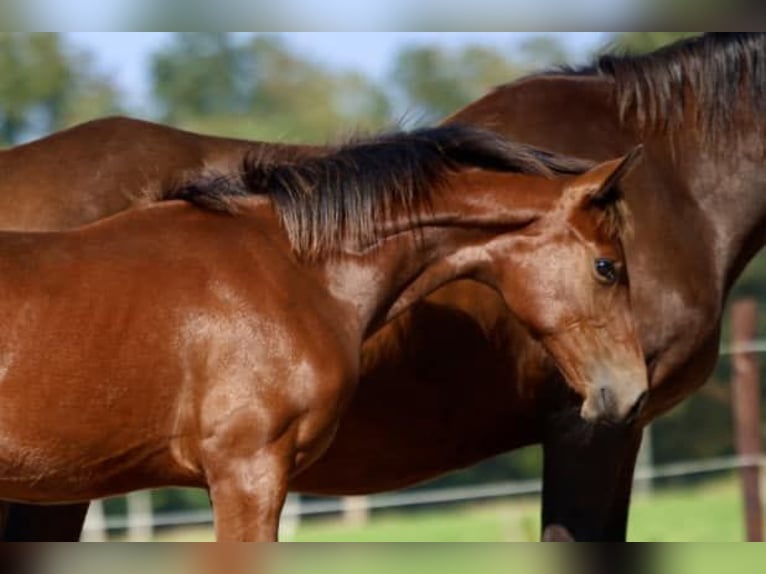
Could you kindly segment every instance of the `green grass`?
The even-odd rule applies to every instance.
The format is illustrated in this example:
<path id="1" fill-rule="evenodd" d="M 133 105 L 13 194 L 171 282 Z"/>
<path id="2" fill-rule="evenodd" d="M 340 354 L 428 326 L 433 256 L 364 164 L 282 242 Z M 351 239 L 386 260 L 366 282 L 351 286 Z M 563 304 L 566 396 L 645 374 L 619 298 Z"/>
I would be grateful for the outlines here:
<path id="1" fill-rule="evenodd" d="M 533 541 L 537 539 L 539 526 L 539 502 L 536 498 L 421 510 L 414 512 L 392 511 L 374 514 L 368 524 L 361 528 L 348 526 L 338 519 L 314 519 L 304 521 L 292 541 L 307 542 L 463 542 Z M 737 482 L 732 479 L 699 487 L 660 490 L 649 496 L 637 497 L 632 507 L 629 534 L 630 541 L 677 541 L 722 542 L 743 540 L 742 511 Z M 208 528 L 179 530 L 159 535 L 159 540 L 212 540 L 212 531 Z"/>
<path id="2" fill-rule="evenodd" d="M 515 504 L 483 504 L 454 509 L 411 512 L 388 512 L 374 517 L 365 528 L 348 527 L 337 520 L 305 522 L 298 531 L 294 541 L 301 542 L 330 542 L 334 541 L 357 542 L 493 542 L 513 540 L 530 541 L 536 537 L 536 520 L 537 504 L 533 501 L 519 501 Z"/>
<path id="3" fill-rule="evenodd" d="M 528 500 L 512 503 L 471 505 L 463 508 L 424 510 L 416 512 L 391 511 L 374 515 L 367 525 L 361 528 L 346 525 L 336 518 L 305 520 L 295 535 L 284 539 L 291 542 L 477 542 L 532 541 L 537 538 L 537 502 Z M 204 527 L 177 530 L 158 534 L 157 541 L 205 541 L 214 539 L 211 529 Z"/>
<path id="4" fill-rule="evenodd" d="M 744 540 L 743 511 L 737 482 L 733 480 L 702 487 L 674 490 L 647 498 L 638 498 L 631 508 L 631 517 L 629 525 L 629 540 L 636 541 L 717 542 L 736 542 Z"/>

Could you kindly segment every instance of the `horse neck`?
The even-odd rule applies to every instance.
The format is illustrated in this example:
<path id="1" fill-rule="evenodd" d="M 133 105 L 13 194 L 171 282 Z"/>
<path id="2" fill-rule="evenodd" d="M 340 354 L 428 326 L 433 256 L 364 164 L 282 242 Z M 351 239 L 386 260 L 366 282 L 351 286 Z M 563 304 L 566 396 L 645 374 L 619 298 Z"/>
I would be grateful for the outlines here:
<path id="1" fill-rule="evenodd" d="M 658 252 L 672 253 L 672 261 L 684 261 L 684 269 L 667 268 L 668 258 L 630 257 L 631 267 L 641 274 L 666 278 L 677 274 L 679 281 L 693 280 L 717 288 L 705 290 L 710 305 L 719 308 L 733 282 L 766 241 L 766 195 L 763 191 L 766 175 L 763 171 L 764 130 L 761 122 L 744 122 L 735 135 L 716 135 L 718 142 L 701 142 L 695 125 L 680 126 L 672 141 L 664 129 L 644 131 L 629 114 L 622 120 L 614 92 L 614 81 L 600 76 L 552 75 L 530 77 L 498 89 L 453 116 L 450 121 L 461 123 L 477 123 L 521 141 L 562 153 L 603 161 L 625 153 L 638 143 L 646 145 L 645 158 L 623 187 L 636 223 L 634 246 L 650 246 Z"/>
<path id="2" fill-rule="evenodd" d="M 707 141 L 701 141 L 695 129 L 686 135 L 679 135 L 673 143 L 667 142 L 662 145 L 673 146 L 664 155 L 670 159 L 682 185 L 677 188 L 685 190 L 708 231 L 706 241 L 712 274 L 710 278 L 720 289 L 721 302 L 749 262 L 766 243 L 766 172 L 763 168 L 766 152 L 763 127 L 757 123 L 713 135 Z M 674 223 L 683 227 L 682 219 Z"/>
<path id="3" fill-rule="evenodd" d="M 766 243 L 766 171 L 763 166 L 765 159 L 763 133 L 749 135 L 747 139 L 738 141 L 738 146 L 728 148 L 725 154 L 718 154 L 725 180 L 718 186 L 707 184 L 710 202 L 706 210 L 712 215 L 718 244 L 723 254 L 725 288 L 729 289 L 752 259 Z"/>
<path id="4" fill-rule="evenodd" d="M 473 278 L 495 287 L 488 269 L 490 256 L 486 248 L 489 243 L 500 235 L 513 232 L 532 222 L 540 212 L 549 208 L 553 194 L 533 187 L 530 193 L 513 193 L 512 187 L 521 185 L 518 180 L 505 180 L 521 176 L 499 176 L 504 182 L 505 193 L 497 194 L 498 184 L 483 185 L 478 171 L 465 177 L 472 179 L 471 185 L 447 186 L 456 189 L 434 199 L 431 207 L 412 218 L 388 221 L 382 224 L 382 239 L 362 253 L 345 253 L 324 263 L 322 271 L 330 292 L 335 298 L 352 307 L 358 319 L 356 326 L 361 337 L 367 337 L 409 307 L 446 283 L 462 278 Z M 458 175 L 454 179 L 467 181 Z"/>

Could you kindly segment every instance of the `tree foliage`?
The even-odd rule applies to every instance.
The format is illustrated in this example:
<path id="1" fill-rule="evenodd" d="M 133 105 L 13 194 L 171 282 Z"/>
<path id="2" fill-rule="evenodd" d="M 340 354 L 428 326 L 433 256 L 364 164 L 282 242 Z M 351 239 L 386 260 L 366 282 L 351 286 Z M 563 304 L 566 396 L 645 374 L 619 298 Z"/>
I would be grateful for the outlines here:
<path id="1" fill-rule="evenodd" d="M 281 37 L 272 35 L 257 35 L 243 42 L 226 33 L 179 33 L 168 48 L 154 57 L 153 66 L 154 89 L 167 120 L 193 126 L 240 123 L 251 134 L 307 141 L 325 139 L 339 130 L 381 125 L 389 119 L 390 107 L 386 94 L 364 75 L 354 72 L 332 70 L 291 49 Z"/>
<path id="2" fill-rule="evenodd" d="M 392 77 L 393 83 L 403 97 L 410 112 L 430 122 L 448 115 L 483 94 L 493 86 L 510 81 L 521 73 L 521 68 L 507 57 L 493 49 L 482 46 L 472 46 L 459 50 L 449 50 L 435 45 L 417 45 L 403 48 L 396 57 Z"/>
<path id="3" fill-rule="evenodd" d="M 60 35 L 55 33 L 41 33 L 27 34 L 3 31 L 0 35 L 0 140 L 7 145 L 17 143 L 25 136 L 53 131 L 65 126 L 116 110 L 118 106 L 117 92 L 108 81 L 96 72 L 87 54 L 75 51 L 65 46 Z"/>
<path id="4" fill-rule="evenodd" d="M 614 39 L 616 46 L 632 53 L 647 53 L 682 39 L 701 34 L 698 32 L 624 32 L 616 35 Z"/>
<path id="5" fill-rule="evenodd" d="M 531 71 L 565 63 L 567 59 L 566 50 L 557 37 L 551 34 L 540 34 L 529 37 L 516 49 L 507 53 L 489 46 L 474 45 L 453 49 L 432 45 L 412 45 L 401 49 L 395 59 L 391 78 L 394 88 L 400 96 L 407 111 L 418 119 L 427 122 L 433 122 L 445 117 L 484 94 L 493 87 L 510 82 Z"/>
<path id="6" fill-rule="evenodd" d="M 240 113 L 244 111 L 237 79 L 240 74 L 238 54 L 230 34 L 218 32 L 193 33 L 182 32 L 176 34 L 170 46 L 154 56 L 152 64 L 153 89 L 156 96 L 163 105 L 165 118 L 170 122 L 191 116 L 230 113 Z"/>
<path id="7" fill-rule="evenodd" d="M 566 64 L 570 58 L 566 48 L 562 43 L 557 35 L 550 33 L 536 34 L 528 38 L 521 44 L 519 52 L 525 67 L 529 70 L 533 70 L 545 68 L 553 66 Z"/>

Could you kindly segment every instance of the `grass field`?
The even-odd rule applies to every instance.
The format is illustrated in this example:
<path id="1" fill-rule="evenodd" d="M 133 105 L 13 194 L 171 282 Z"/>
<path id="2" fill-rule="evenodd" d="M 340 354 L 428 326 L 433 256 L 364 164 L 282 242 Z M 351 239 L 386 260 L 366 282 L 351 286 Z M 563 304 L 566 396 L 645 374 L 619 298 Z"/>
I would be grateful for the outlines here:
<path id="1" fill-rule="evenodd" d="M 374 514 L 368 524 L 361 528 L 348 527 L 336 519 L 316 519 L 304 521 L 294 536 L 286 539 L 291 541 L 306 542 L 470 542 L 531 541 L 537 540 L 539 525 L 539 502 L 537 498 L 493 502 L 406 512 L 394 511 Z M 629 535 L 630 541 L 668 541 L 731 542 L 743 540 L 742 513 L 737 484 L 733 479 L 698 487 L 661 490 L 650 496 L 637 496 L 632 507 Z M 212 532 L 208 527 L 159 533 L 158 540 L 179 540 L 183 541 L 212 540 Z"/>

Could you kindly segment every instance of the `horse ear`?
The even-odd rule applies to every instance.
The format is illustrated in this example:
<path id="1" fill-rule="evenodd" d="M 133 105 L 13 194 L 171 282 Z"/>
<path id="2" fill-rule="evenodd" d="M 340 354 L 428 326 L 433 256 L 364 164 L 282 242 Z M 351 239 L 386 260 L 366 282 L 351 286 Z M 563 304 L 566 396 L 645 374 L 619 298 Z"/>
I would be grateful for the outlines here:
<path id="1" fill-rule="evenodd" d="M 614 203 L 621 197 L 618 184 L 637 164 L 643 156 L 643 146 L 638 145 L 623 157 L 608 161 L 597 165 L 576 179 L 575 184 L 580 196 L 581 204 L 585 207 L 598 207 L 603 208 Z"/>

